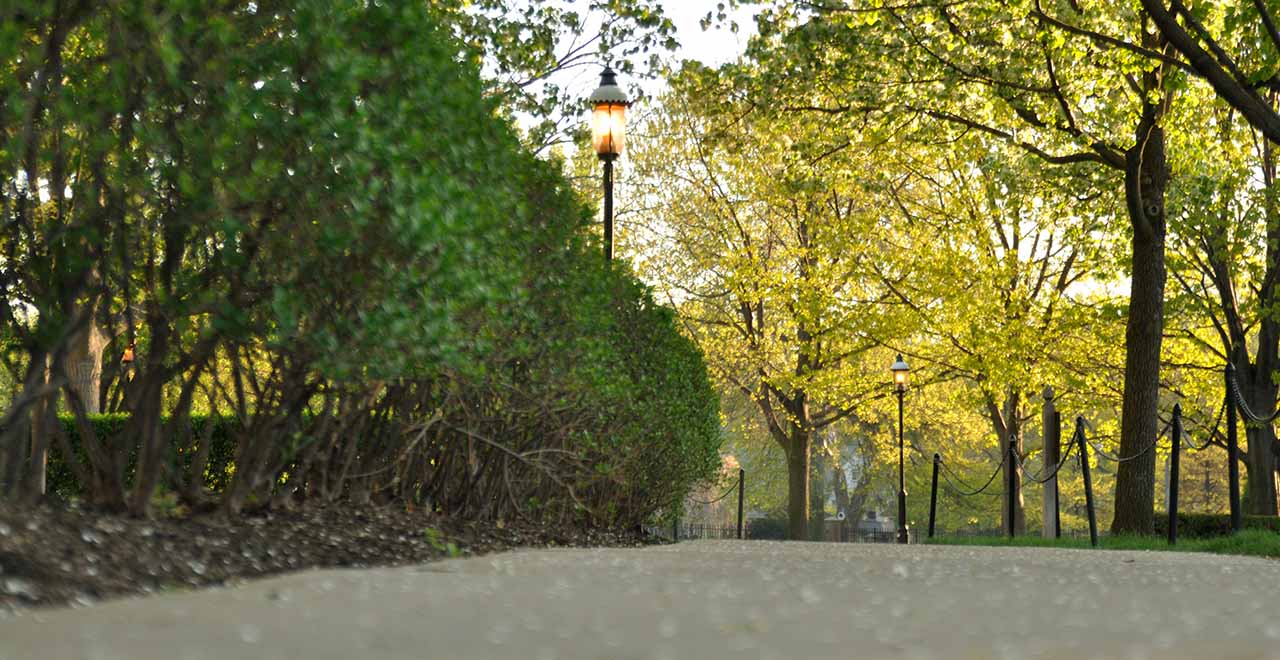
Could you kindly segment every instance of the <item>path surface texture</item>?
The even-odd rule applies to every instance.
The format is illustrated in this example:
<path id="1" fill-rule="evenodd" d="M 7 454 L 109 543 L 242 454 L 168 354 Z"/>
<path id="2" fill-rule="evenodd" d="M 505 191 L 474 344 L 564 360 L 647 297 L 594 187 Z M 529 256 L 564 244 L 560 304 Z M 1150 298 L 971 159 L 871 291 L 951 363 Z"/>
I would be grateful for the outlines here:
<path id="1" fill-rule="evenodd" d="M 227 588 L 117 601 L 75 609 L 28 611 L 0 620 L 0 658 L 7 660 L 239 660 L 525 659 L 906 658 L 1084 658 L 1165 659 L 1280 658 L 1280 562 L 1197 554 L 1003 548 L 715 541 L 702 541 L 639 549 L 526 551 L 394 569 L 312 571 Z"/>

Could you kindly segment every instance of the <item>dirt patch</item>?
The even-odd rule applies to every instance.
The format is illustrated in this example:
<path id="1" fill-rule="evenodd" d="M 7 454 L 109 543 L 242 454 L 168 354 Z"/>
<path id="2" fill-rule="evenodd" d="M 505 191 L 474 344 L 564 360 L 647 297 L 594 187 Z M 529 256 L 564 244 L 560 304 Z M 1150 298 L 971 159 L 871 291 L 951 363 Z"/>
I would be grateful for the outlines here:
<path id="1" fill-rule="evenodd" d="M 332 506 L 295 512 L 272 512 L 229 519 L 214 516 L 142 520 L 53 505 L 20 508 L 0 503 L 0 610 L 73 604 L 86 605 L 106 598 L 184 588 L 226 584 L 237 580 L 311 568 L 387 566 L 425 562 L 453 556 L 470 556 L 520 547 L 589 546 L 639 546 L 655 541 L 640 534 L 568 529 L 522 523 L 482 523 L 444 519 L 430 514 L 393 508 Z"/>

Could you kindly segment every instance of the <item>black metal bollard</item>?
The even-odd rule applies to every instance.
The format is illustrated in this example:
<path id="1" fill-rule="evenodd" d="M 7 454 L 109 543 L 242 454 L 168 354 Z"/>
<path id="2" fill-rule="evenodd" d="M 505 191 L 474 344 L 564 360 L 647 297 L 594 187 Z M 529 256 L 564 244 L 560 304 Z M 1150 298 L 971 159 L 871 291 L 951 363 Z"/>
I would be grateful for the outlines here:
<path id="1" fill-rule="evenodd" d="M 929 516 L 928 533 L 928 539 L 934 538 L 935 533 L 936 511 L 936 505 L 938 485 L 938 480 L 941 458 L 939 454 L 935 452 L 933 462 Z"/>
<path id="2" fill-rule="evenodd" d="M 1056 470 L 1052 478 L 1055 485 L 1054 491 L 1055 529 L 1055 539 L 1060 539 L 1062 535 L 1061 530 L 1060 495 L 1060 487 L 1058 477 L 1058 473 Z M 1053 426 L 1054 440 L 1058 447 L 1058 455 L 1060 458 L 1062 453 L 1061 432 L 1061 413 L 1055 410 L 1053 418 Z"/>
<path id="3" fill-rule="evenodd" d="M 1016 521 L 1016 509 L 1015 492 L 1018 478 L 1017 469 L 1016 440 L 1009 440 L 1007 461 L 1008 461 L 1006 490 L 1007 508 L 1007 534 L 1009 538 L 1015 537 Z"/>
<path id="4" fill-rule="evenodd" d="M 1175 404 L 1171 426 L 1171 440 L 1169 500 L 1168 509 L 1168 545 L 1175 545 L 1177 540 L 1178 512 L 1178 500 L 1180 449 L 1182 442 L 1182 413 L 1180 404 Z"/>
<path id="5" fill-rule="evenodd" d="M 679 516 L 677 512 L 673 519 L 673 542 L 679 542 L 679 524 Z"/>
<path id="6" fill-rule="evenodd" d="M 740 540 L 744 538 L 743 534 L 744 508 L 744 494 L 745 470 L 740 468 L 739 473 L 738 496 L 737 523 L 737 538 Z"/>
<path id="7" fill-rule="evenodd" d="M 1087 440 L 1085 434 L 1085 423 L 1082 416 L 1077 416 L 1076 421 L 1076 438 L 1078 442 L 1080 462 L 1086 498 L 1086 503 L 1089 525 L 1091 546 L 1097 547 L 1098 543 L 1096 516 L 1089 464 L 1089 456 L 1087 448 Z"/>
<path id="8" fill-rule="evenodd" d="M 1238 459 L 1239 451 L 1238 447 L 1237 412 L 1236 402 L 1232 394 L 1236 376 L 1234 364 L 1228 363 L 1226 369 L 1227 442 L 1229 490 L 1229 501 L 1232 533 L 1239 532 L 1242 527 L 1240 503 L 1240 488 Z"/>

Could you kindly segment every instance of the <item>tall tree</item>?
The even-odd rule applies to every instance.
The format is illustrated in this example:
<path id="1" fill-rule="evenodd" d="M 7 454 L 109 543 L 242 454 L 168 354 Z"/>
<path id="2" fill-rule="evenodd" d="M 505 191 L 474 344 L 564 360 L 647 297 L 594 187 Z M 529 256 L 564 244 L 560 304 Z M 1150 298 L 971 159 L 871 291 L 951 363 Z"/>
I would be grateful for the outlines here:
<path id="1" fill-rule="evenodd" d="M 1240 112 L 1244 119 L 1273 144 L 1280 144 L 1280 114 L 1277 110 L 1275 94 L 1280 88 L 1280 23 L 1277 19 L 1280 8 L 1274 0 L 1253 0 L 1249 2 L 1233 2 L 1185 3 L 1179 0 L 1141 0 L 1142 7 L 1168 42 L 1186 61 L 1185 67 L 1208 82 L 1220 98 Z"/>
<path id="2" fill-rule="evenodd" d="M 904 5 L 862 1 L 818 3 L 779 2 L 761 18 L 755 53 L 772 75 L 765 76 L 758 102 L 848 119 L 854 132 L 869 119 L 903 127 L 914 121 L 941 122 L 960 132 L 978 132 L 1004 141 L 1054 165 L 1092 164 L 1111 173 L 1124 195 L 1129 230 L 1131 290 L 1129 302 L 1120 451 L 1136 457 L 1156 440 L 1165 279 L 1165 191 L 1169 182 L 1164 124 L 1174 95 L 1173 76 L 1180 68 L 1169 47 L 1144 14 L 1120 5 L 1085 6 L 1074 2 L 1045 9 L 1038 0 L 954 3 L 931 0 Z M 1149 451 L 1139 459 L 1122 463 L 1117 478 L 1114 532 L 1151 532 L 1156 458 Z"/>
<path id="3" fill-rule="evenodd" d="M 895 253 L 924 256 L 907 277 L 880 276 L 883 282 L 914 315 L 917 338 L 905 352 L 971 384 L 971 404 L 984 411 L 996 439 L 988 450 L 993 462 L 1004 465 L 1005 483 L 1022 484 L 1021 459 L 1034 452 L 1024 448 L 1024 426 L 1038 412 L 1030 403 L 1044 383 L 1055 386 L 1063 397 L 1084 399 L 1065 382 L 1062 365 L 1075 362 L 1080 346 L 1067 341 L 1067 337 L 1098 337 L 1102 319 L 1089 299 L 1109 283 L 1097 276 L 1110 260 L 1106 216 L 1097 214 L 1106 191 L 1098 191 L 1087 171 L 1046 167 L 1035 158 L 978 134 L 947 146 L 923 150 L 915 158 L 902 160 L 890 191 L 901 221 L 894 224 Z M 1014 498 L 1014 529 L 1021 532 L 1027 527 L 1021 487 L 1017 487 L 1001 506 L 1002 524 L 1008 526 L 1009 497 Z M 1018 461 L 1007 461 L 1009 443 L 1015 444 Z M 1100 340 L 1089 351 L 1105 352 Z"/>
<path id="4" fill-rule="evenodd" d="M 1200 347 L 1204 371 L 1208 372 L 1212 392 L 1222 393 L 1221 367 L 1230 362 L 1235 368 L 1241 397 L 1252 410 L 1267 416 L 1277 407 L 1277 384 L 1275 375 L 1280 368 L 1280 289 L 1280 190 L 1277 186 L 1277 146 L 1225 109 L 1203 114 L 1181 132 L 1191 157 L 1176 163 L 1183 183 L 1175 188 L 1173 200 L 1177 223 L 1174 277 L 1190 318 L 1208 323 L 1182 322 L 1174 330 Z M 1259 515 L 1277 515 L 1276 454 L 1280 450 L 1272 424 L 1246 424 L 1247 450 L 1242 455 L 1249 476 L 1243 502 L 1246 512 Z M 1221 401 L 1212 401 L 1211 410 L 1221 411 Z"/>
<path id="5" fill-rule="evenodd" d="M 792 539 L 809 538 L 811 457 L 814 434 L 852 414 L 863 403 L 886 392 L 882 367 L 867 375 L 861 360 L 876 344 L 885 293 L 863 277 L 870 261 L 880 258 L 881 246 L 871 229 L 877 220 L 859 190 L 857 172 L 865 155 L 845 141 L 831 145 L 818 124 L 783 123 L 751 113 L 750 107 L 734 103 L 733 78 L 689 64 L 672 82 L 673 89 L 632 154 L 640 186 L 655 206 L 648 244 L 638 249 L 638 266 L 679 304 L 690 332 L 701 343 L 713 372 L 756 404 L 772 437 L 785 452 L 788 469 L 789 532 Z"/>

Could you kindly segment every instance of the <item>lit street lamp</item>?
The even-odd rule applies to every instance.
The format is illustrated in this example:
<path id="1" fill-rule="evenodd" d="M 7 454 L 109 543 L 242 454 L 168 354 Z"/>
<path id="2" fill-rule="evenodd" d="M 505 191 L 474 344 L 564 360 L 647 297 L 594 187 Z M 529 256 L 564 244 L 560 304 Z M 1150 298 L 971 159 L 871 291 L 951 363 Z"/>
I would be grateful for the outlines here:
<path id="1" fill-rule="evenodd" d="M 604 247 L 606 260 L 611 260 L 613 252 L 613 163 L 622 152 L 625 133 L 625 112 L 630 103 L 623 89 L 618 85 L 615 72 L 607 65 L 601 75 L 600 86 L 591 94 L 589 101 L 593 109 L 592 127 L 594 148 L 604 167 Z"/>
<path id="2" fill-rule="evenodd" d="M 903 359 L 902 355 L 898 354 L 891 368 L 893 375 L 895 392 L 897 396 L 899 417 L 898 422 L 899 468 L 898 513 L 898 544 L 908 544 L 908 531 L 906 519 L 906 496 L 904 476 L 904 427 L 903 418 L 904 397 L 907 387 L 907 379 L 909 367 Z"/>

